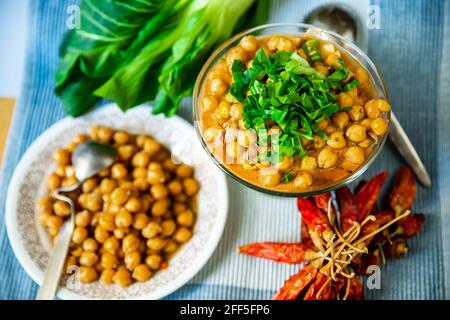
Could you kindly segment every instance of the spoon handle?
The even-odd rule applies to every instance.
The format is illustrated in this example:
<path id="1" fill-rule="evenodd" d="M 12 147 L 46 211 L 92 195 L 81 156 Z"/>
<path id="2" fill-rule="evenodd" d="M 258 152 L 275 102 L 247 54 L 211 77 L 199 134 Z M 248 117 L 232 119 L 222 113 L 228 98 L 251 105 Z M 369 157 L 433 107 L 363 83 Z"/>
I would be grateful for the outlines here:
<path id="1" fill-rule="evenodd" d="M 44 280 L 36 298 L 38 300 L 52 300 L 56 292 L 59 282 L 61 274 L 64 264 L 70 242 L 73 229 L 73 224 L 70 218 L 62 226 L 58 236 L 57 241 L 52 253 L 48 262 L 48 267 L 44 277 Z"/>

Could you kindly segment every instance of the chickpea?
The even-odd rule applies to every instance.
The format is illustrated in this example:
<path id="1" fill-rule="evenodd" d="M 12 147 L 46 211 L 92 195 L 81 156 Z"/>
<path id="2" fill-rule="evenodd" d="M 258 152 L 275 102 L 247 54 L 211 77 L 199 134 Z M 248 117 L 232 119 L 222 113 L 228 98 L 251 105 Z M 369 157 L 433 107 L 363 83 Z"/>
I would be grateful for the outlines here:
<path id="1" fill-rule="evenodd" d="M 130 252 L 125 254 L 124 261 L 125 265 L 128 270 L 132 271 L 139 265 L 141 261 L 141 257 L 139 253 L 140 252 L 135 251 L 134 252 Z"/>
<path id="2" fill-rule="evenodd" d="M 60 217 L 53 215 L 51 215 L 47 217 L 47 221 L 46 223 L 47 227 L 51 229 L 55 229 L 59 230 L 63 223 L 62 217 L 61 219 Z"/>
<path id="3" fill-rule="evenodd" d="M 58 189 L 61 185 L 61 178 L 55 173 L 51 173 L 47 178 L 47 182 L 46 184 L 48 189 L 50 190 L 54 190 Z"/>
<path id="4" fill-rule="evenodd" d="M 321 43 L 319 46 L 320 55 L 324 58 L 328 57 L 329 55 L 334 53 L 337 51 L 335 45 L 329 42 L 323 42 L 325 43 Z"/>
<path id="5" fill-rule="evenodd" d="M 344 153 L 344 158 L 356 164 L 361 164 L 364 162 L 365 158 L 365 154 L 364 150 L 360 147 L 354 146 L 350 146 Z"/>
<path id="6" fill-rule="evenodd" d="M 168 188 L 163 184 L 154 184 L 150 189 L 150 191 L 153 197 L 158 200 L 165 198 L 168 196 Z"/>
<path id="7" fill-rule="evenodd" d="M 219 78 L 216 78 L 211 80 L 209 87 L 210 92 L 214 95 L 221 95 L 225 94 L 228 88 L 228 86 L 223 80 Z"/>
<path id="8" fill-rule="evenodd" d="M 127 169 L 123 163 L 115 163 L 111 168 L 111 174 L 112 178 L 117 179 L 115 180 L 125 179 L 128 174 L 128 173 Z"/>
<path id="9" fill-rule="evenodd" d="M 268 170 L 261 171 L 260 176 L 261 183 L 265 186 L 269 187 L 273 187 L 277 186 L 280 182 L 281 178 L 281 175 L 277 172 L 270 169 L 266 169 Z"/>
<path id="10" fill-rule="evenodd" d="M 185 192 L 188 196 L 192 196 L 196 194 L 197 193 L 199 189 L 199 185 L 197 181 L 195 179 L 191 178 L 187 178 L 183 180 L 183 185 Z"/>
<path id="11" fill-rule="evenodd" d="M 110 176 L 111 171 L 109 167 L 107 168 L 105 168 L 99 171 L 98 176 L 102 178 L 104 178 Z"/>
<path id="12" fill-rule="evenodd" d="M 239 145 L 248 148 L 252 146 L 255 146 L 255 144 L 257 140 L 256 132 L 255 131 L 250 129 L 251 130 L 238 130 L 237 133 L 237 141 Z"/>
<path id="13" fill-rule="evenodd" d="M 326 143 L 327 143 L 327 145 L 334 149 L 340 149 L 344 148 L 347 144 L 347 143 L 344 136 L 342 132 L 338 131 L 332 133 Z"/>
<path id="14" fill-rule="evenodd" d="M 138 230 L 142 230 L 143 229 L 147 226 L 149 220 L 148 216 L 144 213 L 137 213 L 134 218 L 133 227 L 134 228 Z"/>
<path id="15" fill-rule="evenodd" d="M 152 215 L 155 217 L 159 217 L 163 215 L 167 212 L 169 205 L 169 201 L 166 199 L 160 199 L 162 200 L 157 200 L 157 201 L 153 203 L 151 210 Z"/>
<path id="16" fill-rule="evenodd" d="M 367 128 L 362 125 L 358 124 L 353 124 L 348 129 L 347 128 L 346 135 L 351 141 L 356 142 L 361 142 L 367 138 L 366 129 Z"/>
<path id="17" fill-rule="evenodd" d="M 103 143 L 109 143 L 111 140 L 113 136 L 114 132 L 109 128 L 105 127 L 102 127 L 98 128 L 97 136 L 98 140 L 102 142 Z"/>
<path id="18" fill-rule="evenodd" d="M 354 72 L 355 72 L 355 79 L 359 80 L 359 85 L 364 85 L 369 82 L 369 76 L 367 72 L 364 68 L 360 67 L 359 67 L 357 68 L 356 68 Z"/>
<path id="19" fill-rule="evenodd" d="M 157 270 L 161 268 L 160 267 L 162 261 L 162 257 L 159 255 L 156 254 L 152 254 L 146 257 L 145 262 L 149 268 L 153 270 Z"/>
<path id="20" fill-rule="evenodd" d="M 230 108 L 229 113 L 232 119 L 237 120 L 241 119 L 243 114 L 243 105 L 240 103 L 233 103 Z"/>
<path id="21" fill-rule="evenodd" d="M 67 178 L 62 180 L 61 183 L 61 187 L 70 187 L 76 184 L 77 184 L 77 178 L 73 177 L 69 177 Z"/>
<path id="22" fill-rule="evenodd" d="M 73 256 L 69 256 L 66 261 L 64 269 L 66 274 L 71 274 L 73 271 L 73 267 L 78 265 L 78 260 L 77 258 Z"/>
<path id="23" fill-rule="evenodd" d="M 82 244 L 84 240 L 88 237 L 88 232 L 86 228 L 80 227 L 76 227 L 73 232 L 72 237 L 72 242 L 74 242 L 76 244 Z"/>
<path id="24" fill-rule="evenodd" d="M 363 148 L 369 148 L 374 142 L 375 141 L 371 138 L 367 138 L 367 139 L 359 143 L 358 145 Z"/>
<path id="25" fill-rule="evenodd" d="M 188 229 L 184 227 L 180 227 L 175 233 L 173 236 L 173 238 L 176 242 L 180 243 L 184 243 L 188 241 L 192 236 L 192 232 Z"/>
<path id="26" fill-rule="evenodd" d="M 225 120 L 230 118 L 230 104 L 224 100 L 220 102 L 216 110 L 216 115 L 220 118 Z"/>
<path id="27" fill-rule="evenodd" d="M 57 165 L 54 172 L 61 178 L 65 178 L 66 176 L 66 166 L 64 165 Z"/>
<path id="28" fill-rule="evenodd" d="M 100 187 L 100 192 L 103 194 L 108 194 L 112 192 L 115 189 L 117 185 L 116 181 L 108 178 L 105 178 L 101 180 Z"/>
<path id="29" fill-rule="evenodd" d="M 141 197 L 141 204 L 142 206 L 141 211 L 145 213 L 149 211 L 151 205 L 154 200 L 151 196 L 152 195 L 147 194 L 143 194 Z"/>
<path id="30" fill-rule="evenodd" d="M 97 186 L 97 179 L 95 178 L 88 178 L 82 185 L 82 191 L 85 193 L 91 193 Z"/>
<path id="31" fill-rule="evenodd" d="M 149 239 L 154 237 L 160 233 L 161 231 L 162 233 L 162 227 L 157 223 L 152 221 L 148 223 L 146 227 L 142 229 L 142 236 L 145 238 Z"/>
<path id="32" fill-rule="evenodd" d="M 165 182 L 166 181 L 166 177 L 163 171 L 161 170 L 148 170 L 147 175 L 147 182 L 152 185 L 155 184 L 160 184 Z"/>
<path id="33" fill-rule="evenodd" d="M 294 159 L 295 158 L 284 155 L 283 156 L 280 162 L 277 163 L 277 169 L 282 172 L 284 172 L 288 170 L 293 166 L 294 162 Z"/>
<path id="34" fill-rule="evenodd" d="M 84 251 L 81 255 L 79 261 L 82 266 L 91 267 L 95 265 L 98 261 L 99 259 L 96 253 L 92 251 Z"/>
<path id="35" fill-rule="evenodd" d="M 114 236 L 118 239 L 122 239 L 130 232 L 129 228 L 117 228 L 113 230 L 113 232 Z"/>
<path id="36" fill-rule="evenodd" d="M 126 228 L 130 226 L 133 222 L 133 217 L 129 211 L 125 209 L 122 209 L 115 217 L 115 225 L 120 228 Z"/>
<path id="37" fill-rule="evenodd" d="M 71 211 L 70 206 L 67 202 L 59 200 L 58 200 L 54 202 L 53 207 L 53 212 L 58 216 L 62 217 L 66 217 L 70 215 Z"/>
<path id="38" fill-rule="evenodd" d="M 173 209 L 172 207 L 174 213 L 177 215 L 187 210 L 187 208 L 185 204 L 184 203 L 180 203 L 176 202 L 175 204 L 174 202 Z"/>
<path id="39" fill-rule="evenodd" d="M 340 55 L 336 52 L 331 54 L 325 59 L 325 64 L 331 66 L 335 67 L 340 69 L 341 67 L 340 63 L 339 62 Z"/>
<path id="40" fill-rule="evenodd" d="M 306 156 L 308 157 L 304 157 L 301 161 L 301 169 L 305 171 L 312 171 L 316 169 L 317 167 L 317 162 L 316 158 Z"/>
<path id="41" fill-rule="evenodd" d="M 241 39 L 240 44 L 243 49 L 248 52 L 253 52 L 257 50 L 258 48 L 258 40 L 253 36 L 246 36 Z"/>
<path id="42" fill-rule="evenodd" d="M 133 156 L 132 161 L 132 165 L 135 167 L 139 167 L 143 168 L 147 167 L 147 166 L 150 161 L 150 157 L 147 153 L 140 151 L 142 152 L 138 152 Z"/>
<path id="43" fill-rule="evenodd" d="M 152 275 L 152 274 L 147 265 L 143 264 L 139 264 L 134 270 L 132 276 L 135 280 L 143 282 L 143 281 L 147 281 Z"/>
<path id="44" fill-rule="evenodd" d="M 280 37 L 278 40 L 277 46 L 277 50 L 280 51 L 293 51 L 296 49 L 294 43 L 289 39 L 285 37 Z"/>
<path id="45" fill-rule="evenodd" d="M 319 154 L 317 159 L 318 165 L 321 169 L 322 168 L 326 169 L 331 167 L 334 166 L 337 161 L 337 157 L 336 153 L 333 152 L 331 148 L 327 147 L 322 150 Z"/>
<path id="46" fill-rule="evenodd" d="M 129 271 L 125 269 L 118 269 L 112 278 L 113 282 L 118 285 L 122 287 L 126 287 L 130 285 L 132 281 L 131 276 Z"/>
<path id="47" fill-rule="evenodd" d="M 119 240 L 115 237 L 114 236 L 110 236 L 104 241 L 103 245 L 103 249 L 107 252 L 115 255 L 120 246 Z"/>
<path id="48" fill-rule="evenodd" d="M 99 194 L 91 193 L 92 194 L 88 194 L 85 205 L 86 209 L 87 209 L 92 212 L 96 212 L 101 210 L 102 206 L 102 200 L 100 195 Z"/>
<path id="49" fill-rule="evenodd" d="M 363 119 L 365 117 L 365 113 L 363 107 L 359 105 L 353 105 L 351 110 L 348 110 L 347 113 L 351 119 L 351 120 L 355 121 L 359 121 Z"/>
<path id="50" fill-rule="evenodd" d="M 365 104 L 364 107 L 366 113 L 369 118 L 375 119 L 379 117 L 381 112 L 380 111 L 377 104 L 373 102 L 376 100 L 371 100 Z"/>
<path id="51" fill-rule="evenodd" d="M 336 127 L 342 130 L 348 125 L 349 121 L 349 117 L 347 113 L 345 112 L 337 112 L 339 113 L 335 113 L 332 118 L 333 119 L 333 123 L 337 126 Z"/>
<path id="52" fill-rule="evenodd" d="M 133 213 L 136 213 L 140 211 L 142 207 L 142 205 L 140 201 L 137 197 L 130 197 L 126 203 L 125 202 L 124 208 L 129 211 Z"/>
<path id="53" fill-rule="evenodd" d="M 88 251 L 94 252 L 98 250 L 98 243 L 95 239 L 91 238 L 88 238 L 83 241 L 82 246 L 83 250 Z"/>
<path id="54" fill-rule="evenodd" d="M 203 112 L 211 112 L 217 108 L 219 102 L 217 98 L 214 96 L 204 96 L 202 100 L 202 108 Z"/>
<path id="55" fill-rule="evenodd" d="M 247 60 L 247 54 L 245 50 L 241 47 L 240 46 L 236 46 L 230 50 L 226 57 L 226 61 L 228 66 L 231 66 L 235 60 L 240 60 L 244 62 Z"/>
<path id="56" fill-rule="evenodd" d="M 313 183 L 313 178 L 311 174 L 309 172 L 305 171 L 300 171 L 296 176 L 294 179 L 294 183 L 295 187 L 300 188 L 305 188 L 310 187 Z"/>
<path id="57" fill-rule="evenodd" d="M 89 283 L 95 281 L 98 277 L 98 273 L 96 269 L 91 267 L 81 266 L 83 267 L 80 267 L 78 275 L 80 281 L 84 283 Z"/>
<path id="58" fill-rule="evenodd" d="M 104 243 L 108 238 L 109 236 L 109 232 L 104 229 L 100 226 L 98 226 L 95 228 L 94 235 L 95 239 L 100 243 Z"/>
<path id="59" fill-rule="evenodd" d="M 71 251 L 71 255 L 75 257 L 79 258 L 83 252 L 83 251 L 82 247 L 79 247 L 75 248 L 75 249 Z"/>
<path id="60" fill-rule="evenodd" d="M 171 158 L 167 158 L 169 159 L 164 160 L 162 165 L 164 169 L 171 172 L 175 172 L 178 166 Z"/>
<path id="61" fill-rule="evenodd" d="M 313 140 L 313 148 L 317 150 L 318 150 L 325 146 L 326 142 L 320 136 L 316 135 L 314 135 Z"/>
<path id="62" fill-rule="evenodd" d="M 327 119 L 323 119 L 318 122 L 318 127 L 323 130 L 328 126 L 329 122 Z"/>
<path id="63" fill-rule="evenodd" d="M 160 237 L 154 237 L 147 240 L 147 247 L 152 250 L 157 251 L 162 250 L 166 244 L 166 240 L 165 240 Z"/>
<path id="64" fill-rule="evenodd" d="M 122 161 L 127 161 L 133 157 L 136 154 L 137 150 L 136 146 L 127 144 L 123 145 L 122 145 L 117 148 L 117 152 L 119 157 Z"/>
<path id="65" fill-rule="evenodd" d="M 86 227 L 90 224 L 91 220 L 91 215 L 87 210 L 83 210 L 75 215 L 75 222 L 76 226 L 82 227 Z"/>
<path id="66" fill-rule="evenodd" d="M 115 270 L 111 269 L 106 269 L 101 272 L 100 279 L 104 284 L 111 284 L 113 283 L 113 279 L 115 272 Z"/>
<path id="67" fill-rule="evenodd" d="M 374 133 L 379 136 L 382 135 L 388 131 L 388 122 L 383 118 L 379 117 L 379 118 L 374 119 L 371 124 L 371 128 Z"/>
<path id="68" fill-rule="evenodd" d="M 178 247 L 178 244 L 174 241 L 172 239 L 168 239 L 170 240 L 167 240 L 166 246 L 164 247 L 163 252 L 167 254 L 170 254 L 176 251 Z"/>
<path id="69" fill-rule="evenodd" d="M 99 221 L 99 226 L 106 230 L 107 231 L 113 231 L 116 226 L 115 225 L 115 217 L 113 214 L 106 212 L 104 212 L 100 214 Z"/>
<path id="70" fill-rule="evenodd" d="M 164 220 L 161 224 L 162 231 L 161 233 L 163 237 L 171 236 L 175 231 L 177 226 L 176 225 L 175 221 L 171 219 L 167 219 L 169 220 Z M 193 221 L 193 216 L 192 218 L 192 223 Z M 186 217 L 182 218 L 185 219 L 186 219 Z M 177 217 L 179 218 L 181 215 Z M 188 226 L 190 225 L 185 225 Z"/>
<path id="71" fill-rule="evenodd" d="M 146 138 L 144 141 L 143 149 L 150 157 L 157 153 L 161 149 L 161 145 L 155 140 L 151 138 Z"/>
<path id="72" fill-rule="evenodd" d="M 39 216 L 39 223 L 42 227 L 46 228 L 48 223 L 48 219 L 51 215 L 52 214 L 42 213 Z"/>
<path id="73" fill-rule="evenodd" d="M 54 161 L 57 165 L 60 165 L 65 166 L 69 164 L 71 160 L 71 155 L 69 151 L 64 149 L 57 149 L 52 155 L 52 157 Z"/>
<path id="74" fill-rule="evenodd" d="M 170 194 L 172 195 L 176 195 L 182 192 L 183 187 L 180 181 L 176 180 L 172 180 L 168 185 L 168 189 Z"/>
<path id="75" fill-rule="evenodd" d="M 362 120 L 361 119 L 360 124 L 364 126 L 368 129 L 372 128 L 371 127 L 371 124 L 373 120 L 369 118 L 366 118 Z"/>
<path id="76" fill-rule="evenodd" d="M 124 188 L 119 187 L 115 189 L 114 190 L 111 194 L 111 202 L 114 204 L 119 206 L 124 204 L 129 198 L 130 194 L 129 190 L 125 190 Z"/>
<path id="77" fill-rule="evenodd" d="M 123 250 L 125 254 L 130 252 L 137 251 L 139 248 L 140 241 L 138 237 L 132 233 L 128 235 L 122 240 L 122 250 Z"/>
<path id="78" fill-rule="evenodd" d="M 129 134 L 125 131 L 118 131 L 113 134 L 113 139 L 117 144 L 121 145 L 125 144 L 129 142 L 130 138 Z"/>
<path id="79" fill-rule="evenodd" d="M 189 210 L 186 211 L 178 215 L 177 220 L 178 225 L 185 227 L 189 227 L 193 225 L 194 221 L 194 214 Z"/>
<path id="80" fill-rule="evenodd" d="M 114 255 L 108 252 L 105 253 L 101 255 L 101 266 L 105 269 L 114 269 L 118 267 L 119 262 L 118 258 Z"/>
<path id="81" fill-rule="evenodd" d="M 319 64 L 320 65 L 316 65 L 315 68 L 318 72 L 326 76 L 328 76 L 329 72 L 328 68 L 326 66 Z"/>

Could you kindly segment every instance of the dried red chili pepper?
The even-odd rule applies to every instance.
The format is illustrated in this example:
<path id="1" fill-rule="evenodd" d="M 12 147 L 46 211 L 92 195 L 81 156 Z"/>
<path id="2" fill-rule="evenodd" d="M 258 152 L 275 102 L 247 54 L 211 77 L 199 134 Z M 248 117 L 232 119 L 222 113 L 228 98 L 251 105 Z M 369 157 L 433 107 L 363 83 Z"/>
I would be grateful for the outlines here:
<path id="1" fill-rule="evenodd" d="M 397 237 L 390 241 L 392 242 L 387 242 L 383 247 L 383 251 L 385 256 L 389 258 L 399 258 L 403 256 L 407 253 L 409 249 L 405 239 L 401 237 Z"/>
<path id="2" fill-rule="evenodd" d="M 382 172 L 374 177 L 365 184 L 355 195 L 355 204 L 358 209 L 358 221 L 362 221 L 372 210 L 378 198 L 381 191 L 382 186 L 388 175 L 388 172 Z"/>
<path id="3" fill-rule="evenodd" d="M 311 250 L 311 247 L 302 243 L 288 243 L 266 242 L 258 242 L 245 245 L 238 248 L 238 252 L 241 253 L 282 263 L 295 264 L 303 263 L 308 261 L 312 258 L 308 255 L 308 250 Z"/>
<path id="4" fill-rule="evenodd" d="M 295 300 L 301 292 L 304 289 L 315 279 L 318 271 L 311 264 L 306 266 L 302 269 L 296 274 L 292 276 L 285 282 L 283 286 L 272 298 L 274 300 Z"/>
<path id="5" fill-rule="evenodd" d="M 327 300 L 330 298 L 331 290 L 331 281 L 329 281 L 329 277 L 323 273 L 319 272 L 315 280 L 308 289 L 303 298 L 303 300 Z"/>
<path id="6" fill-rule="evenodd" d="M 354 202 L 353 195 L 348 187 L 344 186 L 336 191 L 336 196 L 339 207 L 340 213 L 340 221 L 343 231 L 345 231 L 353 225 L 353 223 L 358 221 L 358 209 Z"/>
<path id="7" fill-rule="evenodd" d="M 397 217 L 407 209 L 411 208 L 415 198 L 416 192 L 416 187 L 415 178 L 411 169 L 407 167 L 401 167 L 396 173 L 391 192 L 389 198 L 389 203 L 391 207 L 395 212 Z"/>
<path id="8" fill-rule="evenodd" d="M 380 212 L 375 216 L 376 220 L 367 222 L 367 224 L 362 227 L 361 234 L 362 236 L 369 234 L 374 231 L 378 229 L 383 225 L 384 225 L 394 219 L 394 213 L 391 211 L 383 211 L 381 212 Z"/>
<path id="9" fill-rule="evenodd" d="M 315 230 L 322 233 L 330 229 L 326 215 L 310 200 L 305 198 L 297 198 L 297 205 L 302 217 L 302 219 L 309 229 Z"/>
<path id="10" fill-rule="evenodd" d="M 350 300 L 363 300 L 364 298 L 363 287 L 361 282 L 358 278 L 354 277 L 350 279 L 350 285 L 348 294 L 347 299 Z M 342 290 L 342 292 L 346 290 L 345 286 Z"/>
<path id="11" fill-rule="evenodd" d="M 398 222 L 398 224 L 396 232 L 397 234 L 401 234 L 406 237 L 411 237 L 419 233 L 421 229 L 421 227 L 425 219 L 425 218 L 424 214 L 414 214 L 409 216 L 408 216 Z"/>

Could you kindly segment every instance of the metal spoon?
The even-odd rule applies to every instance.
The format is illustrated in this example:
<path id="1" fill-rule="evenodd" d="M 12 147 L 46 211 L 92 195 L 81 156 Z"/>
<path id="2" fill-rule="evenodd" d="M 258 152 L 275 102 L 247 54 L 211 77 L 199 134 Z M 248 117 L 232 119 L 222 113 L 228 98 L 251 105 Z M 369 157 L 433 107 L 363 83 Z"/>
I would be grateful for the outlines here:
<path id="1" fill-rule="evenodd" d="M 63 224 L 57 237 L 57 241 L 49 260 L 47 270 L 45 274 L 43 283 L 37 295 L 36 299 L 41 300 L 52 300 L 58 287 L 59 281 L 66 257 L 75 224 L 74 220 L 75 216 L 75 206 L 72 199 L 62 194 L 74 191 L 79 188 L 85 180 L 93 176 L 103 169 L 109 166 L 115 161 L 116 155 L 116 150 L 111 146 L 91 141 L 87 141 L 78 146 L 72 155 L 72 162 L 78 183 L 72 186 L 56 190 L 54 194 L 55 198 L 66 202 L 69 204 L 71 212 L 70 218 Z"/>
<path id="2" fill-rule="evenodd" d="M 358 27 L 362 26 L 361 21 L 350 13 L 351 9 L 337 5 L 325 5 L 313 11 L 306 17 L 305 22 L 334 32 L 353 42 L 364 51 L 367 51 L 367 43 L 364 36 Z M 431 187 L 432 183 L 429 175 L 423 163 L 418 154 L 394 113 L 391 111 L 391 125 L 389 137 L 399 152 L 415 173 L 419 181 L 426 187 Z"/>

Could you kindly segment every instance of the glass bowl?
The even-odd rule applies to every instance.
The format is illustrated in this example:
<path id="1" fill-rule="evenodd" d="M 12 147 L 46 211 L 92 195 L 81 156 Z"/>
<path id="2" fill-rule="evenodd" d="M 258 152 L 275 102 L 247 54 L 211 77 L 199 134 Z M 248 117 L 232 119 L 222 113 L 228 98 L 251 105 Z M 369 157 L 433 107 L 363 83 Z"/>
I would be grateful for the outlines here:
<path id="1" fill-rule="evenodd" d="M 204 65 L 199 74 L 196 81 L 193 93 L 193 103 L 194 125 L 196 133 L 204 149 L 219 168 L 240 183 L 255 190 L 268 194 L 277 196 L 294 197 L 306 197 L 335 190 L 350 183 L 356 179 L 366 171 L 380 153 L 388 135 L 388 132 L 378 139 L 371 152 L 363 164 L 349 175 L 338 181 L 304 191 L 292 192 L 271 189 L 255 184 L 240 177 L 233 172 L 215 156 L 208 146 L 202 135 L 201 108 L 199 99 L 204 82 L 210 70 L 223 55 L 231 48 L 237 45 L 244 36 L 252 35 L 256 37 L 275 35 L 298 35 L 309 34 L 334 44 L 341 50 L 346 52 L 349 56 L 359 62 L 359 64 L 367 70 L 370 75 L 375 89 L 379 98 L 382 98 L 389 102 L 388 93 L 381 74 L 369 57 L 359 48 L 354 44 L 335 33 L 327 31 L 311 25 L 298 23 L 276 23 L 262 25 L 242 32 L 234 36 L 217 48 Z M 390 111 L 384 114 L 386 119 L 390 124 Z"/>

